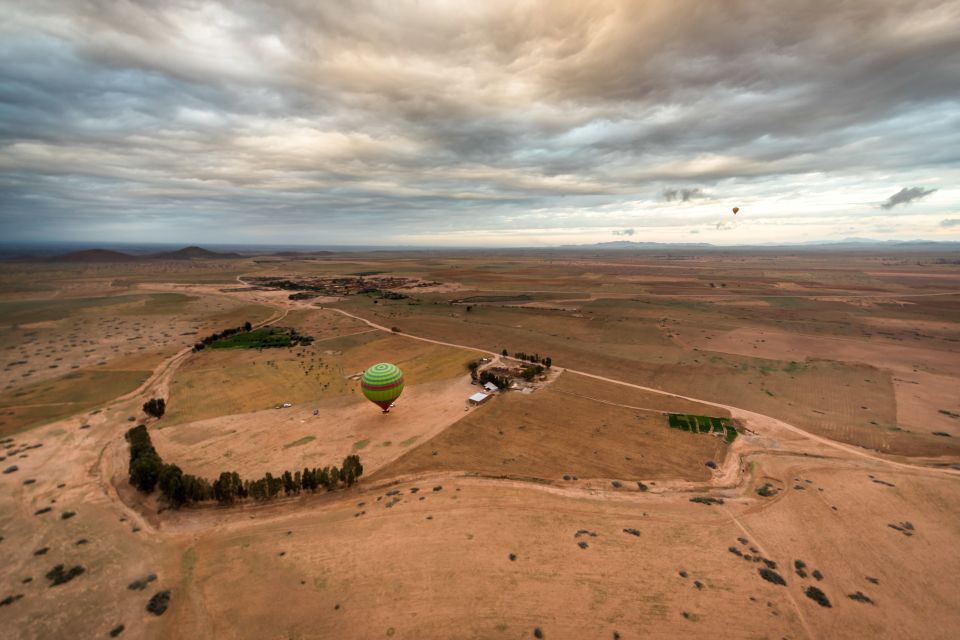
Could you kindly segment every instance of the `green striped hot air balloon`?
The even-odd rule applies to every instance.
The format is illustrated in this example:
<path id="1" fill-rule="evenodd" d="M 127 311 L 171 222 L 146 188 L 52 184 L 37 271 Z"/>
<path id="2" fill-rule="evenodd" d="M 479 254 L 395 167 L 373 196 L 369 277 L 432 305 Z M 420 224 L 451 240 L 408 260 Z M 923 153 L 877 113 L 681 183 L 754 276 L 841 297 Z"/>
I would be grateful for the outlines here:
<path id="1" fill-rule="evenodd" d="M 382 408 L 384 413 L 388 412 L 391 405 L 402 393 L 404 386 L 403 372 L 395 365 L 388 363 L 379 363 L 372 366 L 365 371 L 361 380 L 361 387 L 363 395 L 369 400 Z"/>

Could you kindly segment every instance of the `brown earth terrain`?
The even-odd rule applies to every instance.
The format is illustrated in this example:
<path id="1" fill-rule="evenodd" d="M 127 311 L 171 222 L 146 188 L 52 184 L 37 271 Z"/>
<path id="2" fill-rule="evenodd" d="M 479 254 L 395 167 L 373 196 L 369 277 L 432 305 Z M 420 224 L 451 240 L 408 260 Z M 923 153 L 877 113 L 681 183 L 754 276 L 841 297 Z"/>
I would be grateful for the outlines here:
<path id="1" fill-rule="evenodd" d="M 7 355 L 0 391 L 0 638 L 107 637 L 122 624 L 121 638 L 536 638 L 675 638 L 711 634 L 749 638 L 952 638 L 960 634 L 960 609 L 952 578 L 960 569 L 960 267 L 940 255 L 834 255 L 581 253 L 324 254 L 308 261 L 278 257 L 64 265 L 11 263 L 0 266 L 0 344 Z M 263 473 L 333 464 L 355 452 L 366 468 L 358 486 L 223 507 L 211 503 L 174 510 L 129 486 L 126 429 L 143 422 L 163 459 L 211 479 L 228 470 L 252 479 Z M 289 291 L 250 289 L 243 277 L 332 278 L 370 271 L 440 285 L 391 300 L 372 293 L 291 301 Z M 520 351 L 553 358 L 551 373 L 530 392 L 502 391 L 480 407 L 470 407 L 467 363 L 483 355 L 511 364 Z M 300 330 L 315 342 L 294 348 L 190 351 L 199 336 L 247 321 Z M 400 365 L 408 384 L 396 407 L 386 415 L 360 397 L 356 375 L 381 359 Z M 669 428 L 666 412 L 733 418 L 742 431 L 730 446 L 717 436 Z M 160 421 L 144 416 L 140 406 L 150 397 L 166 397 L 169 411 Z M 66 584 L 52 585 L 46 574 L 58 564 L 84 570 Z M 160 617 L 144 610 L 152 595 L 169 589 L 170 606 Z M 829 608 L 809 596 L 821 589 Z M 772 570 L 785 585 L 763 579 Z"/>

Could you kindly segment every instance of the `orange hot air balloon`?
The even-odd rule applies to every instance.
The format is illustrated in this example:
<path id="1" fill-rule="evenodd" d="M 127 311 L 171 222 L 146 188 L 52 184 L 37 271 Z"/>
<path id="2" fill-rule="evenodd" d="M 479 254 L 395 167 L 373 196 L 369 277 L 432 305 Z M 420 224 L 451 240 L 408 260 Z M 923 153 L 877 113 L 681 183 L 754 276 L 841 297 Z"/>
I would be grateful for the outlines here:
<path id="1" fill-rule="evenodd" d="M 732 210 L 735 216 L 738 213 L 739 209 L 739 207 L 734 207 Z"/>

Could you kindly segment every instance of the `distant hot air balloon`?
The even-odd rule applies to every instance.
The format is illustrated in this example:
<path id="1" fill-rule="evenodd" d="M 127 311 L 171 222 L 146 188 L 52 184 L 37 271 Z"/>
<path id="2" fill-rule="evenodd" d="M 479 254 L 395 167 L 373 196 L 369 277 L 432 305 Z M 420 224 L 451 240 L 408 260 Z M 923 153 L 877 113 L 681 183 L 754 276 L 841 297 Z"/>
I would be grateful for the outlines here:
<path id="1" fill-rule="evenodd" d="M 372 366 L 365 371 L 361 380 L 361 389 L 363 394 L 367 399 L 381 407 L 384 413 L 388 412 L 392 404 L 402 393 L 404 386 L 403 372 L 395 365 L 388 363 L 379 363 Z"/>
<path id="2" fill-rule="evenodd" d="M 739 207 L 734 207 L 732 210 L 735 216 L 738 213 L 739 209 Z"/>

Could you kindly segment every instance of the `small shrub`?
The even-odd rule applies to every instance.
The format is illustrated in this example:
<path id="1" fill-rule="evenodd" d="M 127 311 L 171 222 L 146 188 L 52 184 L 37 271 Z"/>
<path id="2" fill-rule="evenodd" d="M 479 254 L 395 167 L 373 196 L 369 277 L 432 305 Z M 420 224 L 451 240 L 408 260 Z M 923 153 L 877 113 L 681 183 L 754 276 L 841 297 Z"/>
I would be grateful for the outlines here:
<path id="1" fill-rule="evenodd" d="M 848 598 L 852 600 L 864 603 L 870 604 L 874 604 L 872 599 L 861 592 L 858 591 L 853 594 L 848 594 Z"/>
<path id="2" fill-rule="evenodd" d="M 122 623 L 114 628 L 109 632 L 109 637 L 117 637 L 124 631 L 125 627 Z"/>
<path id="3" fill-rule="evenodd" d="M 544 638 L 544 635 L 542 631 L 539 627 L 536 627 L 533 632 L 535 638 L 539 640 Z"/>
<path id="4" fill-rule="evenodd" d="M 758 568 L 759 575 L 765 580 L 774 584 L 782 586 L 786 586 L 786 582 L 780 574 L 768 568 Z"/>
<path id="5" fill-rule="evenodd" d="M 143 590 L 147 587 L 149 583 L 156 580 L 157 576 L 155 574 L 151 574 L 143 578 L 136 580 L 127 585 L 129 590 Z"/>
<path id="6" fill-rule="evenodd" d="M 642 492 L 646 492 L 648 490 L 648 486 L 642 482 L 638 481 L 637 482 L 638 490 Z"/>
<path id="7" fill-rule="evenodd" d="M 11 595 L 6 597 L 2 600 L 0 600 L 0 606 L 7 606 L 12 604 L 23 597 L 23 594 L 19 594 L 15 595 Z"/>
<path id="8" fill-rule="evenodd" d="M 816 602 L 821 606 L 828 608 L 832 606 L 829 600 L 822 590 L 814 586 L 810 586 L 803 593 Z"/>
<path id="9" fill-rule="evenodd" d="M 517 558 L 516 554 L 512 553 L 510 553 L 509 556 L 508 555 L 510 561 L 515 561 Z"/>
<path id="10" fill-rule="evenodd" d="M 813 570 L 811 575 L 817 580 L 819 581 L 823 580 L 823 576 L 821 572 L 817 569 L 816 569 L 814 570 Z"/>
<path id="11" fill-rule="evenodd" d="M 690 498 L 690 502 L 708 505 L 720 504 L 720 505 L 724 504 L 724 500 L 721 498 L 717 498 L 706 496 L 695 496 L 697 497 Z"/>
<path id="12" fill-rule="evenodd" d="M 613 487 L 618 489 L 622 487 L 622 483 L 618 480 L 613 480 L 611 483 Z"/>
<path id="13" fill-rule="evenodd" d="M 51 587 L 66 583 L 85 572 L 85 568 L 78 565 L 73 567 L 66 571 L 65 572 L 63 564 L 57 565 L 46 574 L 46 578 L 51 580 Z"/>
<path id="14" fill-rule="evenodd" d="M 146 607 L 146 610 L 151 613 L 158 616 L 162 615 L 168 608 L 171 595 L 170 590 L 165 590 L 159 592 L 152 596 Z"/>
<path id="15" fill-rule="evenodd" d="M 624 528 L 623 531 L 624 532 L 631 535 L 638 537 L 640 536 L 640 531 L 634 528 Z"/>
<path id="16" fill-rule="evenodd" d="M 756 490 L 757 494 L 763 497 L 770 497 L 776 494 L 775 488 L 770 483 L 766 483 L 760 487 Z"/>
<path id="17" fill-rule="evenodd" d="M 61 518 L 62 520 L 66 520 L 71 518 L 76 515 L 76 513 L 72 511 L 65 511 L 61 513 Z"/>
<path id="18" fill-rule="evenodd" d="M 577 543 L 578 545 L 581 549 L 585 549 L 589 546 L 587 542 L 585 541 L 581 541 Z"/>

